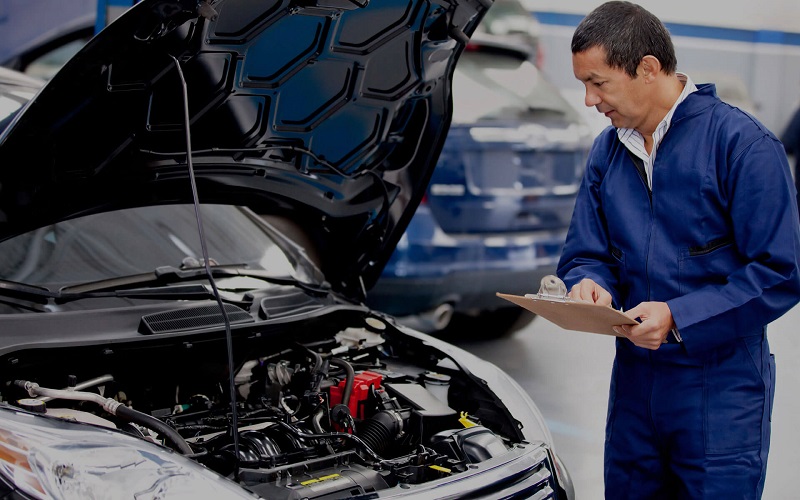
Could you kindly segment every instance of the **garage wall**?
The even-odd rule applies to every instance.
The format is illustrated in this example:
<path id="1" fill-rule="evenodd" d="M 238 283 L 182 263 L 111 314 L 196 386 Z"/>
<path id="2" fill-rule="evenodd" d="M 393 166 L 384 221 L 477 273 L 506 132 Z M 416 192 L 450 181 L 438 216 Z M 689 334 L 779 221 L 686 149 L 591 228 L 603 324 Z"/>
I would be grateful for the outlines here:
<path id="1" fill-rule="evenodd" d="M 779 134 L 788 121 L 794 108 L 800 103 L 800 27 L 800 2 L 780 1 L 756 4 L 752 2 L 736 1 L 725 4 L 725 9 L 712 9 L 708 6 L 693 10 L 689 1 L 659 2 L 637 2 L 663 19 L 672 34 L 677 54 L 679 71 L 704 77 L 695 79 L 698 83 L 708 75 L 719 75 L 743 82 L 755 105 L 754 114 L 769 128 Z M 585 14 L 601 2 L 574 1 L 567 4 L 546 0 L 526 0 L 525 4 L 541 24 L 541 46 L 544 51 L 543 68 L 557 84 L 568 88 L 583 89 L 572 74 L 570 42 L 573 31 Z"/>

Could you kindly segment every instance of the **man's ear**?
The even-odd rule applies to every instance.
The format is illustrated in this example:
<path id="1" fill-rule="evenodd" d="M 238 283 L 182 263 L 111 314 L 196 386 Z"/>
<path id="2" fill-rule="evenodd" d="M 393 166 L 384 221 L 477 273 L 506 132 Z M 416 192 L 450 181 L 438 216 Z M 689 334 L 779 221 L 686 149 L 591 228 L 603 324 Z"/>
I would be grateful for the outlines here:
<path id="1" fill-rule="evenodd" d="M 661 70 L 661 63 L 655 56 L 649 55 L 645 55 L 640 62 L 637 70 L 637 74 L 643 77 L 646 82 L 652 81 Z"/>

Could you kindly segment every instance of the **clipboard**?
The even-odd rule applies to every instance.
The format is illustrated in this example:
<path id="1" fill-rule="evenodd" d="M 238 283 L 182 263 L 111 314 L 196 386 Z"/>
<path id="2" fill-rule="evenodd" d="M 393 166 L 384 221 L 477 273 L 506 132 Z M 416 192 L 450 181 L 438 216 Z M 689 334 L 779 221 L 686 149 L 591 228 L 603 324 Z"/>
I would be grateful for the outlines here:
<path id="1" fill-rule="evenodd" d="M 639 324 L 636 320 L 630 318 L 623 313 L 611 307 L 572 299 L 566 296 L 566 289 L 561 281 L 553 276 L 546 276 L 542 281 L 542 287 L 537 294 L 527 294 L 523 296 L 496 292 L 497 296 L 516 304 L 550 321 L 563 329 L 616 336 L 621 336 L 613 331 L 612 326 Z M 556 279 L 559 283 L 565 294 L 554 294 L 548 293 L 546 283 L 552 285 Z"/>

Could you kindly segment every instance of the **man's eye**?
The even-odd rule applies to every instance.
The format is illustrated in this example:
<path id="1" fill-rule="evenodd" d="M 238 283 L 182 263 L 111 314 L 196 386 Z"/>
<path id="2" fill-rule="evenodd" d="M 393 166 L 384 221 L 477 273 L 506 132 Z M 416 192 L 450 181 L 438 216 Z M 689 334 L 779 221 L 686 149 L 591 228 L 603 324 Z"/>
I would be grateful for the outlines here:
<path id="1" fill-rule="evenodd" d="M 600 87 L 606 83 L 607 82 L 603 81 L 601 82 L 594 82 L 594 84 L 596 87 Z"/>

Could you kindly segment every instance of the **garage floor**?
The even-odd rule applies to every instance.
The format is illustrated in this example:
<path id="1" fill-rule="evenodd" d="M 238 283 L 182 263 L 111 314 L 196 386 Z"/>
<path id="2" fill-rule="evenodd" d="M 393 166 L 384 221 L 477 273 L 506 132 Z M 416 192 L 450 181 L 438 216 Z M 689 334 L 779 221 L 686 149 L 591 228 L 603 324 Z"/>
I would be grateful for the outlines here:
<path id="1" fill-rule="evenodd" d="M 553 433 L 556 449 L 572 475 L 578 500 L 597 500 L 603 498 L 602 479 L 602 450 L 609 377 L 614 348 L 612 337 L 564 330 L 539 316 L 524 329 L 500 341 L 461 341 L 451 338 L 446 339 L 502 367 L 527 390 L 542 411 Z M 798 306 L 770 326 L 768 331 L 772 351 L 776 357 L 777 371 L 776 394 L 773 415 L 773 433 L 764 500 L 782 500 L 798 497 L 798 467 L 800 463 L 800 389 L 800 310 Z"/>

